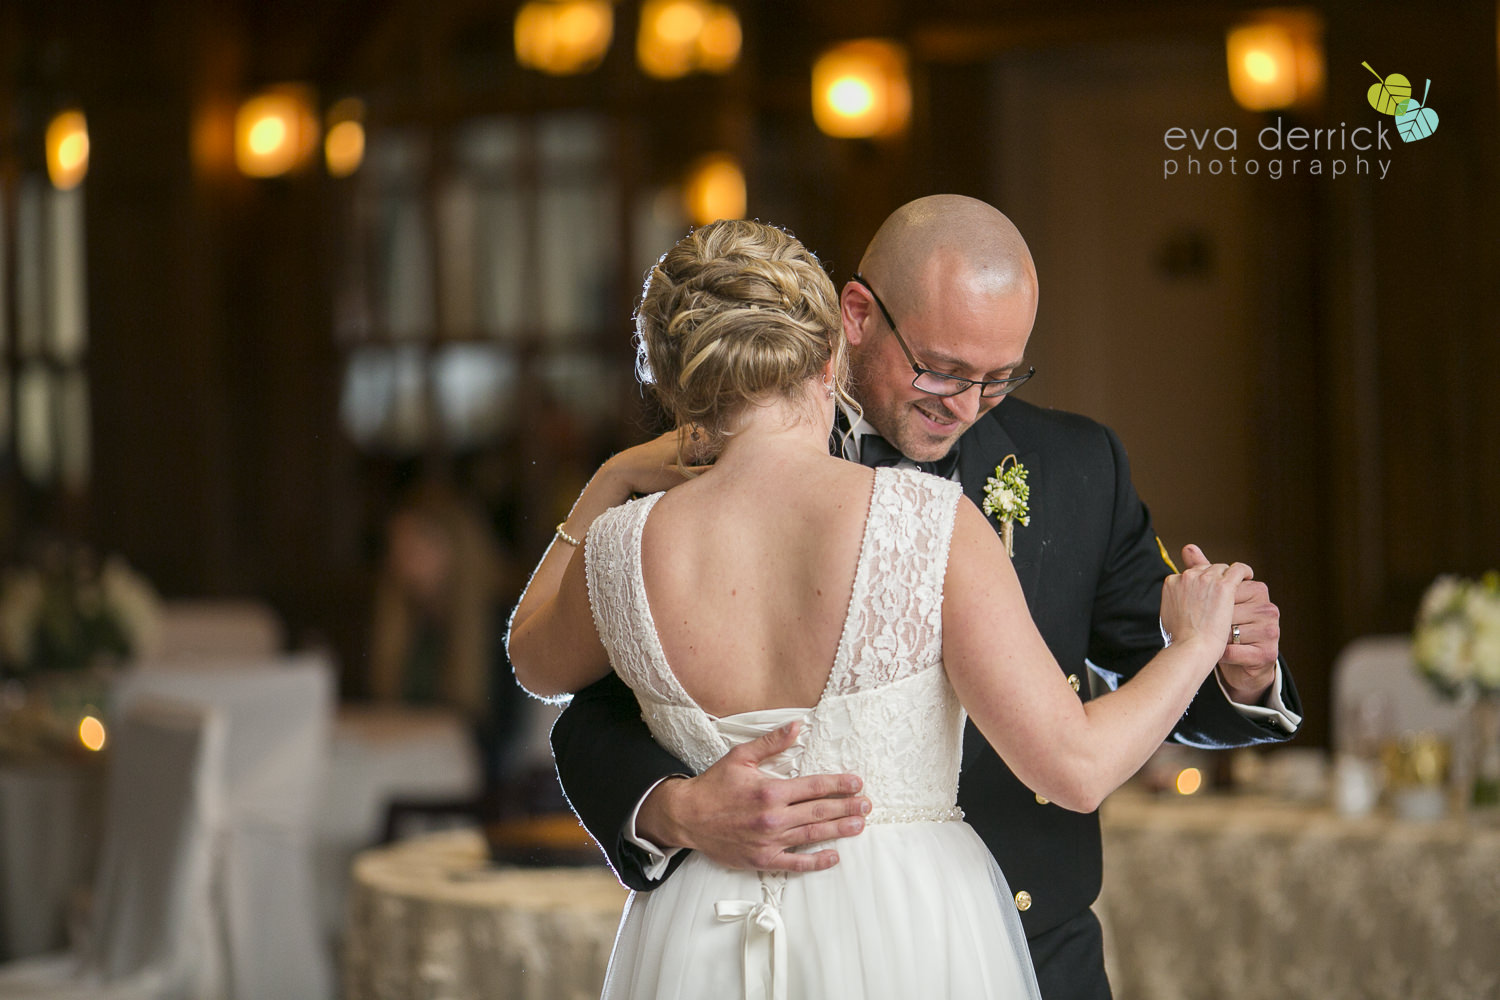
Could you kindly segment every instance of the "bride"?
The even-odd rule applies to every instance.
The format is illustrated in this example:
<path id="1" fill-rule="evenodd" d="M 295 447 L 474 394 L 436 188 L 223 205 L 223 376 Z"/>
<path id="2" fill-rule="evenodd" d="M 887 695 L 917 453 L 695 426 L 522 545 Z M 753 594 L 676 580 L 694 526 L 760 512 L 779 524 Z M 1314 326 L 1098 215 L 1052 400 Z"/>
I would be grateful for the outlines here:
<path id="1" fill-rule="evenodd" d="M 605 997 L 1034 997 L 1038 994 L 1018 918 L 1002 874 L 955 804 L 965 710 L 1007 763 L 1033 790 L 1067 809 L 1092 810 L 1160 745 L 1222 652 L 1236 585 L 1251 575 L 1244 564 L 1202 566 L 1166 579 L 1160 616 L 1172 642 L 1128 686 L 1084 704 L 1072 693 L 1033 624 L 1001 541 L 956 483 L 914 471 L 869 468 L 829 456 L 828 444 L 837 399 L 852 407 L 836 292 L 814 256 L 785 231 L 751 221 L 720 221 L 687 235 L 651 270 L 637 317 L 643 374 L 682 429 L 610 459 L 587 486 L 538 567 L 514 615 L 508 648 L 521 684 L 543 697 L 576 691 L 614 669 L 632 687 L 656 741 L 700 773 L 734 746 L 785 726 L 797 727 L 797 744 L 775 763 L 779 774 L 858 772 L 872 806 L 863 835 L 836 842 L 837 866 L 796 874 L 728 870 L 694 852 L 667 883 L 628 902 L 606 978 Z M 696 475 L 686 460 L 712 456 L 712 468 Z M 650 495 L 621 504 L 633 489 Z"/>

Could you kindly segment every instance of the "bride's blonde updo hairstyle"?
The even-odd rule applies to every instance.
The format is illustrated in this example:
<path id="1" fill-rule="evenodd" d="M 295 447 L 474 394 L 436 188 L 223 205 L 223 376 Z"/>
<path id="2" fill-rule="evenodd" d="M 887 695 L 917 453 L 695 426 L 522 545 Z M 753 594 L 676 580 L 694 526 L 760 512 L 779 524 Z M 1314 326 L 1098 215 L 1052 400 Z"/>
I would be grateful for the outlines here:
<path id="1" fill-rule="evenodd" d="M 755 221 L 721 220 L 692 231 L 667 252 L 649 272 L 636 318 L 638 345 L 637 374 L 652 387 L 679 428 L 694 424 L 700 429 L 694 452 L 699 456 L 717 455 L 737 415 L 750 403 L 803 393 L 807 379 L 818 379 L 831 358 L 834 393 L 851 405 L 847 392 L 848 366 L 837 292 L 815 256 L 787 231 Z"/>

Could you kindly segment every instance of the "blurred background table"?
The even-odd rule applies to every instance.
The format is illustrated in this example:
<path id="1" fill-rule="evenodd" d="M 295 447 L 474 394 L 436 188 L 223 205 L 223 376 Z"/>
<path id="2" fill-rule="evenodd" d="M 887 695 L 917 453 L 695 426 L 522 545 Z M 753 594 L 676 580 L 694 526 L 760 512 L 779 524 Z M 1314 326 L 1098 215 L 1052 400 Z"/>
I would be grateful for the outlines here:
<path id="1" fill-rule="evenodd" d="M 364 704 L 342 704 L 334 721 L 327 771 L 318 812 L 316 852 L 320 920 L 331 935 L 337 936 L 343 924 L 351 865 L 356 853 L 380 841 L 392 804 L 403 801 L 444 801 L 479 798 L 482 788 L 481 765 L 468 725 L 455 713 L 444 709 Z"/>
<path id="2" fill-rule="evenodd" d="M 1110 977 L 1118 1000 L 1185 1000 L 1191 998 L 1358 1000 L 1473 1000 L 1500 996 L 1500 831 L 1455 820 L 1418 823 L 1381 816 L 1347 819 L 1322 806 L 1287 803 L 1263 797 L 1154 798 L 1126 791 L 1113 796 L 1103 807 L 1104 888 L 1096 908 L 1105 924 Z"/>
<path id="3" fill-rule="evenodd" d="M 483 836 L 473 831 L 453 831 L 424 836 L 360 854 L 355 861 L 344 955 L 345 1000 L 390 1000 L 427 997 L 523 1000 L 594 1000 L 598 995 L 627 893 L 605 866 L 530 868 L 491 865 Z"/>

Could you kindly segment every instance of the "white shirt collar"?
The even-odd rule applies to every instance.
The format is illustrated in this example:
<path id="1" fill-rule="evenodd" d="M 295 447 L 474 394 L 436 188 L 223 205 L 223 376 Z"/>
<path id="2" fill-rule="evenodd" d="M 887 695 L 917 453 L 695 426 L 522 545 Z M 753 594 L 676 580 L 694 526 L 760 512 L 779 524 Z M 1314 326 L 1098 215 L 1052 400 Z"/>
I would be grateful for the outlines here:
<path id="1" fill-rule="evenodd" d="M 852 411 L 840 400 L 839 406 L 844 415 L 845 419 L 850 424 L 851 431 L 843 446 L 844 457 L 849 460 L 859 462 L 861 454 L 861 443 L 864 436 L 872 434 L 879 435 L 878 431 L 865 420 L 863 416 Z"/>

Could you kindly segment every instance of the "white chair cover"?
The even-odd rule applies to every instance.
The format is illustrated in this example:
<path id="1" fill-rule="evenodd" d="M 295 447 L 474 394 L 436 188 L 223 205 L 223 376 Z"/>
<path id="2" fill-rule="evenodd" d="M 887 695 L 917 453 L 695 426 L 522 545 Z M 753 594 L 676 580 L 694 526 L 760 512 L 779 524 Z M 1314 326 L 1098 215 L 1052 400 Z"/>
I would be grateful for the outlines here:
<path id="1" fill-rule="evenodd" d="M 51 760 L 8 760 L 0 763 L 0 964 L 14 959 L 43 955 L 60 947 L 65 939 L 74 891 L 95 871 L 102 828 L 103 774 L 71 761 Z"/>
<path id="2" fill-rule="evenodd" d="M 211 856 L 213 837 L 221 812 L 224 728 L 216 712 L 203 706 L 142 698 L 120 717 L 113 730 L 104 844 L 88 936 L 76 953 L 20 962 L 0 970 L 0 997 L 43 1000 L 135 1000 L 214 1000 L 222 996 L 222 951 L 213 917 Z"/>
<path id="3" fill-rule="evenodd" d="M 327 756 L 334 697 L 333 669 L 324 656 L 312 654 L 284 658 L 274 670 L 253 659 L 235 667 L 222 661 L 204 668 L 177 666 L 135 670 L 121 676 L 112 695 L 117 710 L 148 694 L 188 699 L 215 706 L 227 723 L 225 824 L 217 865 L 229 952 L 231 993 L 235 1000 L 282 1000 L 287 997 L 320 1000 L 332 994 L 332 959 L 318 926 L 312 864 L 313 823 Z"/>
<path id="4" fill-rule="evenodd" d="M 1335 748 L 1350 751 L 1360 742 L 1398 736 L 1403 732 L 1426 731 L 1449 736 L 1458 733 L 1463 716 L 1461 707 L 1438 694 L 1417 673 L 1411 653 L 1411 637 L 1405 634 L 1360 637 L 1347 645 L 1340 653 L 1333 667 L 1334 727 Z"/>
<path id="5" fill-rule="evenodd" d="M 273 609 L 259 601 L 230 599 L 180 599 L 163 602 L 160 613 L 159 632 L 151 658 L 170 661 L 225 657 L 238 658 L 274 658 L 282 648 L 284 630 L 279 617 Z"/>

